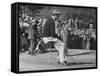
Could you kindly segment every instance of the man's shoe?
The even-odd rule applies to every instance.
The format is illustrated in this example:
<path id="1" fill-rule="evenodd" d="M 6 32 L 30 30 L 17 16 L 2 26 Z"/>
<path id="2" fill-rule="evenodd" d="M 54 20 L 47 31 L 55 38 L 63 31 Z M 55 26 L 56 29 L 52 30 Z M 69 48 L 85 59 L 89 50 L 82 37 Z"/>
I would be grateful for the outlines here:
<path id="1" fill-rule="evenodd" d="M 64 66 L 66 66 L 68 64 L 67 61 L 63 61 L 61 64 Z"/>
<path id="2" fill-rule="evenodd" d="M 39 50 L 35 50 L 32 52 L 37 53 L 39 52 Z"/>
<path id="3" fill-rule="evenodd" d="M 61 62 L 59 61 L 56 62 L 59 64 L 61 64 Z"/>
<path id="4" fill-rule="evenodd" d="M 31 52 L 28 52 L 28 54 L 31 54 Z"/>
<path id="5" fill-rule="evenodd" d="M 34 55 L 36 53 L 32 52 L 28 52 L 29 55 Z"/>

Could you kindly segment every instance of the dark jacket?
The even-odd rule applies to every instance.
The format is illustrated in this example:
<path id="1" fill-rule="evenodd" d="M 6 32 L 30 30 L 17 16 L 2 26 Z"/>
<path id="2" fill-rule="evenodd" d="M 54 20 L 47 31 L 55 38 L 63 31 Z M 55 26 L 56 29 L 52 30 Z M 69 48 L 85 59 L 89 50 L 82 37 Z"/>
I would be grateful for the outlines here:
<path id="1" fill-rule="evenodd" d="M 38 33 L 37 24 L 39 22 L 36 21 L 34 25 L 30 25 L 28 29 L 28 35 L 29 33 L 28 39 L 31 39 L 36 40 L 36 39 L 38 35 L 37 31 Z"/>
<path id="2" fill-rule="evenodd" d="M 43 35 L 41 36 L 45 37 L 49 37 L 52 36 L 53 37 L 57 37 L 56 33 L 55 32 L 55 23 L 53 19 L 49 17 L 45 23 L 43 29 Z"/>

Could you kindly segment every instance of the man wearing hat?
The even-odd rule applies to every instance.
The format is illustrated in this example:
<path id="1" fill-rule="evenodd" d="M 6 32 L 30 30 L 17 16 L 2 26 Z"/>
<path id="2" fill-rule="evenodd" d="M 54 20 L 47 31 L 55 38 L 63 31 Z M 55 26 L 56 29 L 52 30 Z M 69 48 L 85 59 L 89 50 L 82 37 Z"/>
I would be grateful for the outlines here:
<path id="1" fill-rule="evenodd" d="M 55 25 L 55 21 L 59 19 L 61 14 L 60 11 L 56 10 L 53 10 L 51 17 L 48 18 L 44 25 L 43 32 L 43 36 L 42 34 L 43 38 L 43 42 L 46 44 L 50 42 L 54 42 L 55 46 L 55 47 L 57 50 L 58 55 L 57 58 L 57 62 L 60 64 L 66 65 L 67 62 L 65 57 L 66 57 L 65 49 L 64 44 L 61 40 L 60 41 L 56 33 Z M 37 45 L 37 47 L 38 47 L 38 46 Z M 37 50 L 37 49 L 36 48 L 36 50 Z"/>

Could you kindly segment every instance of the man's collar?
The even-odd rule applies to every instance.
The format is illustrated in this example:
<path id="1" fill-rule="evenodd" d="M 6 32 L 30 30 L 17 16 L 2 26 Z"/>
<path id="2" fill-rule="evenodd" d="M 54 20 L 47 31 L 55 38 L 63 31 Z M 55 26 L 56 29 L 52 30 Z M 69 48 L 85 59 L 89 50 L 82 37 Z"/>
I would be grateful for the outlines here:
<path id="1" fill-rule="evenodd" d="M 53 16 L 50 17 L 55 21 Z"/>

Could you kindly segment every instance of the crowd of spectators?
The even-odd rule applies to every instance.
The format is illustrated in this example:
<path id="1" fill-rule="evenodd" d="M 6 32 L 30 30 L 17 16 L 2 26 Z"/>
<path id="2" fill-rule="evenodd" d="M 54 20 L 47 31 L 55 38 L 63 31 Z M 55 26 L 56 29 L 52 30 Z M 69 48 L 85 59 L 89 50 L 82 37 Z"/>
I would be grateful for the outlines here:
<path id="1" fill-rule="evenodd" d="M 71 22 L 70 26 L 72 28 L 74 29 L 70 30 L 69 28 L 68 33 L 68 48 L 73 49 L 90 49 L 95 50 L 96 48 L 96 30 L 95 32 L 93 28 L 83 28 L 85 29 L 81 28 L 77 28 L 79 27 L 78 22 L 79 21 L 74 20 L 71 18 L 68 19 L 59 21 L 58 21 L 61 26 L 62 27 L 60 27 L 62 31 L 64 27 L 64 26 L 68 24 L 68 20 L 71 20 L 72 24 Z M 30 16 L 25 13 L 23 13 L 22 16 L 19 17 L 19 30 L 20 34 L 19 32 L 20 38 L 20 50 L 23 51 L 28 50 L 30 46 L 30 43 L 29 38 L 30 40 L 29 36 L 29 32 L 32 31 L 28 28 L 31 28 L 29 27 L 33 25 L 35 27 L 31 27 L 33 28 L 33 31 L 35 31 L 35 36 L 34 34 L 35 41 L 37 41 L 35 45 L 34 45 L 35 47 L 38 42 L 42 37 L 43 31 L 42 33 L 43 29 L 43 26 L 47 19 L 46 18 L 46 17 L 41 16 L 37 15 L 34 17 Z M 59 36 L 61 36 L 60 34 Z"/>

